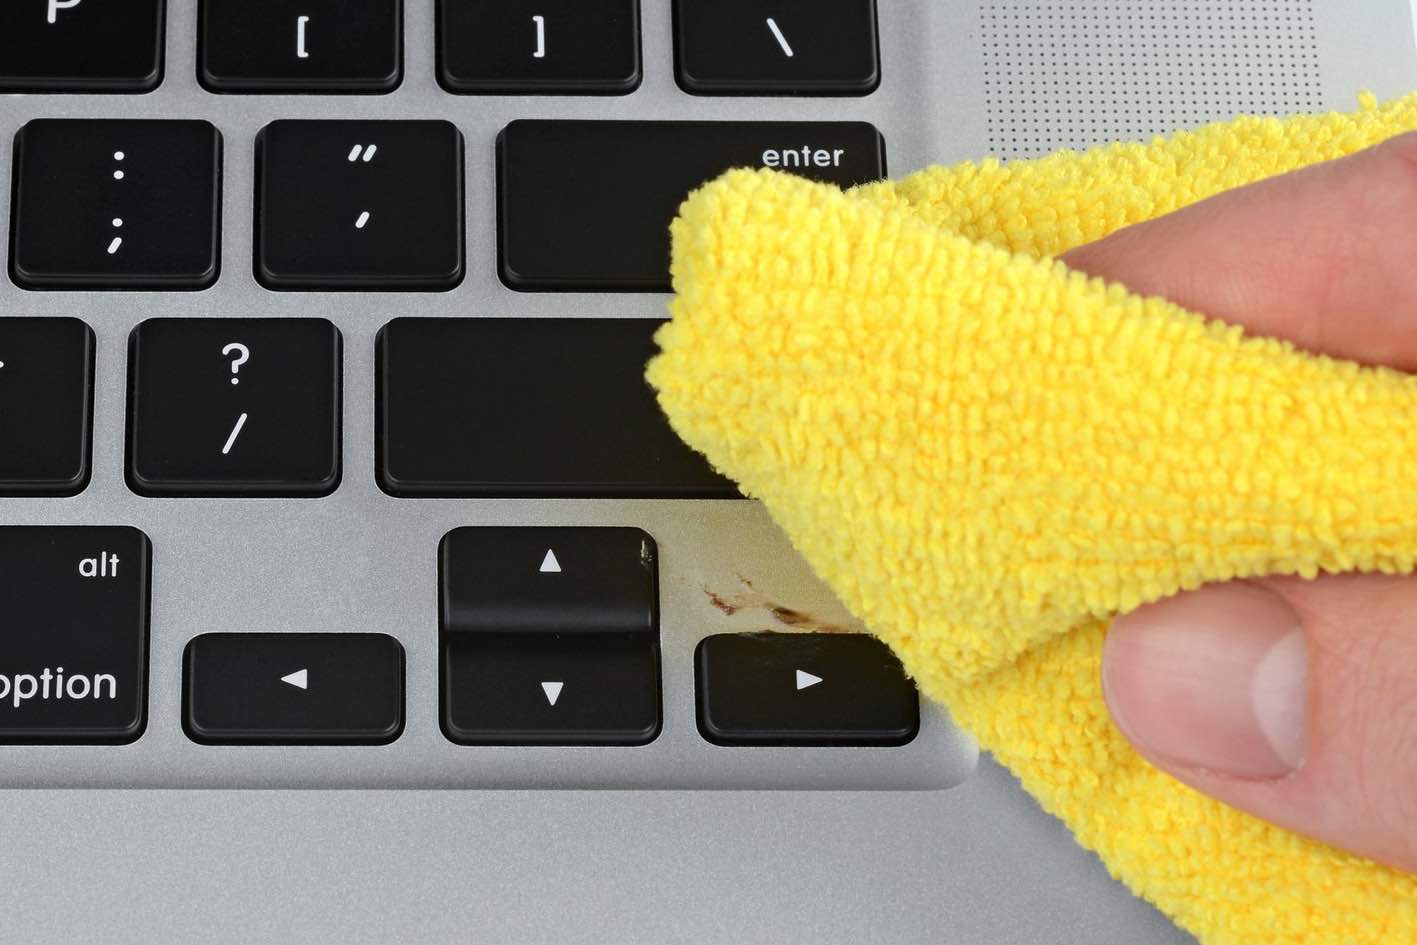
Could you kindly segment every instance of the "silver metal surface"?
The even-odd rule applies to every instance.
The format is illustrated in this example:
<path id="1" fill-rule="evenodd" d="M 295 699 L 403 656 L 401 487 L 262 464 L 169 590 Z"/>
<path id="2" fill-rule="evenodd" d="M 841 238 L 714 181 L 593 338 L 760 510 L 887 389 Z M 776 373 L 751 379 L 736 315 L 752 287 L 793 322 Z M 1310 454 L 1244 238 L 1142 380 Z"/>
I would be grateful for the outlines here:
<path id="1" fill-rule="evenodd" d="M 663 317 L 666 295 L 516 293 L 502 286 L 495 271 L 495 136 L 510 119 L 528 117 L 866 119 L 882 129 L 893 165 L 923 163 L 921 100 L 904 91 L 924 87 L 918 17 L 887 5 L 882 54 L 889 65 L 879 94 L 856 100 L 701 99 L 680 92 L 673 81 L 668 2 L 646 1 L 643 13 L 645 76 L 640 90 L 624 97 L 459 97 L 442 92 L 434 79 L 433 0 L 406 0 L 406 77 L 397 92 L 382 96 L 221 96 L 202 91 L 195 77 L 196 3 L 170 0 L 166 74 L 160 89 L 146 96 L 14 96 L 0 99 L 0 143 L 32 117 L 186 117 L 209 119 L 224 136 L 222 274 L 214 287 L 197 293 L 27 292 L 7 283 L 0 290 L 0 314 L 67 314 L 84 318 L 97 335 L 93 481 L 85 492 L 72 499 L 0 500 L 0 521 L 11 524 L 111 523 L 138 526 L 154 544 L 149 725 L 139 742 L 119 747 L 33 746 L 0 750 L 0 786 L 266 787 L 741 788 L 913 789 L 947 787 L 969 776 L 978 753 L 937 708 L 923 712 L 921 733 L 908 747 L 884 749 L 723 748 L 702 740 L 695 724 L 692 653 L 700 638 L 717 632 L 779 628 L 766 603 L 784 605 L 832 626 L 857 626 L 786 544 L 759 504 L 748 502 L 395 499 L 379 491 L 373 476 L 374 338 L 381 325 L 402 315 Z M 639 525 L 660 545 L 664 726 L 652 745 L 629 748 L 466 747 L 450 743 L 438 727 L 436 553 L 441 536 L 458 525 Z M 344 477 L 336 493 L 321 499 L 182 499 L 136 497 L 122 478 L 127 334 L 144 318 L 163 316 L 313 315 L 330 318 L 344 334 Z M 448 293 L 280 293 L 261 288 L 252 272 L 254 149 L 257 132 L 275 118 L 445 118 L 457 123 L 466 141 L 467 277 Z M 359 631 L 389 633 L 403 642 L 407 658 L 407 718 L 404 734 L 391 745 L 356 747 L 212 747 L 192 743 L 180 728 L 181 654 L 191 637 L 213 631 Z M 764 602 L 729 616 L 713 605 L 711 595 Z M 0 148 L 0 178 L 8 180 L 12 153 Z M 0 199 L 0 219 L 7 219 L 8 189 Z"/>
<path id="2" fill-rule="evenodd" d="M 627 98 L 452 97 L 433 81 L 433 0 L 406 0 L 406 80 L 394 95 L 370 97 L 212 96 L 195 83 L 195 0 L 170 0 L 166 80 L 151 96 L 0 96 L 0 178 L 9 181 L 10 136 L 29 117 L 189 117 L 210 119 L 225 135 L 223 274 L 214 288 L 198 293 L 27 293 L 0 279 L 0 314 L 76 314 L 95 328 L 99 343 L 93 484 L 76 499 L 0 500 L 0 523 L 124 523 L 143 528 L 155 544 L 152 675 L 147 734 L 132 747 L 0 749 L 0 787 L 41 788 L 0 791 L 0 942 L 408 942 L 985 943 L 1183 943 L 1191 940 L 1127 892 L 987 759 L 972 778 L 973 746 L 933 710 L 912 747 L 877 751 L 713 748 L 693 730 L 690 652 L 707 633 L 773 626 L 762 606 L 723 614 L 705 592 L 791 606 L 829 624 L 850 621 L 753 503 L 394 500 L 372 483 L 372 354 L 376 329 L 397 315 L 659 316 L 663 296 L 510 293 L 495 278 L 492 143 L 499 128 L 514 117 L 864 119 L 883 130 L 891 173 L 985 154 L 987 130 L 978 0 L 881 0 L 883 84 L 874 96 L 844 100 L 709 99 L 685 96 L 673 85 L 667 0 L 644 0 L 644 86 Z M 436 723 L 435 549 L 442 533 L 463 524 L 635 524 L 658 539 L 663 581 L 665 732 L 653 746 L 631 749 L 460 748 L 444 741 Z M 125 336 L 141 318 L 164 315 L 267 315 L 322 314 L 345 333 L 345 481 L 332 497 L 310 501 L 146 499 L 130 495 L 121 477 Z M 253 137 L 268 120 L 299 117 L 450 118 L 467 138 L 468 279 L 447 294 L 279 294 L 260 289 L 250 272 Z M 180 651 L 191 635 L 218 630 L 359 630 L 392 633 L 406 646 L 409 668 L 408 730 L 395 745 L 369 749 L 208 748 L 187 743 L 179 725 Z M 1313 0 L 1323 104 L 1347 108 L 1360 87 L 1391 96 L 1417 80 L 1411 16 L 1404 0 Z M 0 220 L 8 220 L 9 187 L 0 188 Z M 236 787 L 304 787 L 318 790 L 221 790 Z"/>

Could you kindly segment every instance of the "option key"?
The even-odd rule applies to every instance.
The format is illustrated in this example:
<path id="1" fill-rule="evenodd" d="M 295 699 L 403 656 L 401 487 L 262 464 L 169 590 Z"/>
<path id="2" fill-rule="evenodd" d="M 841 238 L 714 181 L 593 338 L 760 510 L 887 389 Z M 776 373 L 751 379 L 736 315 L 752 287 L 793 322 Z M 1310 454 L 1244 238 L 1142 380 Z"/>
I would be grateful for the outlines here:
<path id="1" fill-rule="evenodd" d="M 0 651 L 0 744 L 33 743 L 123 743 L 135 741 L 145 729 L 148 646 L 150 545 L 144 534 L 132 527 L 0 527 Z"/>

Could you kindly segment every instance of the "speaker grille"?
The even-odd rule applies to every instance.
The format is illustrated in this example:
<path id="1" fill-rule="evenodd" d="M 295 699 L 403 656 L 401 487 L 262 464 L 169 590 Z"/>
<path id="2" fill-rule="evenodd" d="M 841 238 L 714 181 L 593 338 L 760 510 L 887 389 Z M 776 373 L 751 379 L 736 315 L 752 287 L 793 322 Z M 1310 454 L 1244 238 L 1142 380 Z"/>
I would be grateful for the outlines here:
<path id="1" fill-rule="evenodd" d="M 979 34 L 984 66 L 988 144 L 992 153 L 1002 158 L 1038 156 L 1063 147 L 1078 149 L 1114 140 L 1134 140 L 1243 113 L 1285 114 L 1322 108 L 1317 40 L 1311 0 L 985 0 L 979 4 Z"/>

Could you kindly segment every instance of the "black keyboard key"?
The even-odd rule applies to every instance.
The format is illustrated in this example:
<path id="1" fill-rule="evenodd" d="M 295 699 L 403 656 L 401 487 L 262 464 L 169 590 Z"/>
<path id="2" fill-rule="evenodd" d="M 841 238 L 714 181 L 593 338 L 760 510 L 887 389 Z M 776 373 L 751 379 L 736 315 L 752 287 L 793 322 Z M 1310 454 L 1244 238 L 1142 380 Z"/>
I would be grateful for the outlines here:
<path id="1" fill-rule="evenodd" d="M 712 635 L 699 644 L 696 659 L 699 728 L 705 739 L 721 745 L 900 746 L 913 739 L 919 728 L 919 695 L 896 656 L 878 639 L 862 634 L 757 633 Z"/>
<path id="2" fill-rule="evenodd" d="M 438 0 L 438 58 L 440 83 L 454 93 L 626 94 L 638 87 L 641 75 L 639 0 L 513 0 L 496 3 L 469 3 L 464 0 Z"/>
<path id="3" fill-rule="evenodd" d="M 187 645 L 184 661 L 184 728 L 192 740 L 207 744 L 386 744 L 398 738 L 404 727 L 404 650 L 394 637 L 373 633 L 217 633 L 198 636 Z"/>
<path id="4" fill-rule="evenodd" d="M 338 330 L 325 319 L 283 318 L 251 319 L 205 318 L 168 318 L 143 321 L 130 336 L 127 480 L 133 490 L 144 495 L 215 496 L 320 496 L 334 491 L 340 479 L 341 340 Z"/>
<path id="5" fill-rule="evenodd" d="M 144 92 L 156 87 L 163 76 L 164 0 L 3 0 L 0 4 L 0 91 L 23 92 Z"/>
<path id="6" fill-rule="evenodd" d="M 256 277 L 271 289 L 451 289 L 462 280 L 464 269 L 463 200 L 463 138 L 454 125 L 445 121 L 279 121 L 266 125 L 257 139 L 257 226 Z"/>
<path id="7" fill-rule="evenodd" d="M 203 87 L 216 92 L 382 93 L 395 89 L 402 78 L 402 0 L 202 0 L 200 12 L 198 70 Z"/>
<path id="8" fill-rule="evenodd" d="M 880 71 L 875 0 L 720 0 L 673 0 L 677 80 L 686 92 L 705 95 L 757 94 L 764 95 L 822 95 L 851 96 L 868 94 L 879 86 Z"/>
<path id="9" fill-rule="evenodd" d="M 643 744 L 653 739 L 660 729 L 660 703 L 656 543 L 640 529 L 617 527 L 487 528 L 467 527 L 446 534 L 440 549 L 443 728 L 449 739 L 462 744 Z"/>
<path id="10" fill-rule="evenodd" d="M 772 166 L 846 187 L 878 179 L 885 174 L 883 141 L 874 126 L 858 122 L 643 122 L 520 120 L 506 126 L 498 141 L 500 275 L 510 288 L 525 290 L 595 290 L 668 291 L 669 224 L 688 191 L 734 166 Z"/>
<path id="11" fill-rule="evenodd" d="M 645 364 L 656 350 L 651 335 L 662 321 L 631 319 L 406 319 L 395 319 L 381 331 L 378 342 L 376 440 L 378 482 L 387 493 L 406 496 L 733 497 L 736 490 L 672 432 L 643 376 Z"/>
<path id="12" fill-rule="evenodd" d="M 461 527 L 446 534 L 440 547 L 441 624 L 444 633 L 495 632 L 635 632 L 654 635 L 658 629 L 657 590 L 657 551 L 653 539 L 641 529 L 627 527 Z"/>
<path id="13" fill-rule="evenodd" d="M 89 481 L 94 351 L 94 334 L 83 322 L 72 318 L 26 318 L 0 318 L 0 495 L 72 495 L 82 491 Z"/>
<path id="14" fill-rule="evenodd" d="M 15 138 L 11 271 L 16 284 L 31 289 L 198 289 L 215 282 L 219 267 L 221 163 L 221 136 L 209 122 L 181 120 L 99 120 L 41 119 L 28 122 Z"/>
<path id="15" fill-rule="evenodd" d="M 568 745 L 640 745 L 654 740 L 661 727 L 658 641 L 641 635 L 553 634 L 460 634 L 443 638 L 443 729 L 449 740 L 462 744 Z"/>
<path id="16" fill-rule="evenodd" d="M 124 743 L 136 740 L 146 727 L 150 546 L 144 533 L 129 527 L 77 527 L 0 527 L 0 720 L 0 743 Z"/>

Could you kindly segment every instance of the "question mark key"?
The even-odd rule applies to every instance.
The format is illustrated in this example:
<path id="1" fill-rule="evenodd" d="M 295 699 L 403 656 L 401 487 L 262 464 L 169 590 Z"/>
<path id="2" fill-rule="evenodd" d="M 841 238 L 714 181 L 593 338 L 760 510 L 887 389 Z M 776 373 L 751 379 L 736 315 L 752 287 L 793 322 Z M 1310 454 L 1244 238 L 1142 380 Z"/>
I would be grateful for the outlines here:
<path id="1" fill-rule="evenodd" d="M 143 321 L 130 336 L 130 401 L 126 474 L 129 485 L 137 494 L 159 496 L 320 496 L 333 491 L 340 481 L 341 335 L 329 320 L 312 318 L 162 318 Z"/>

